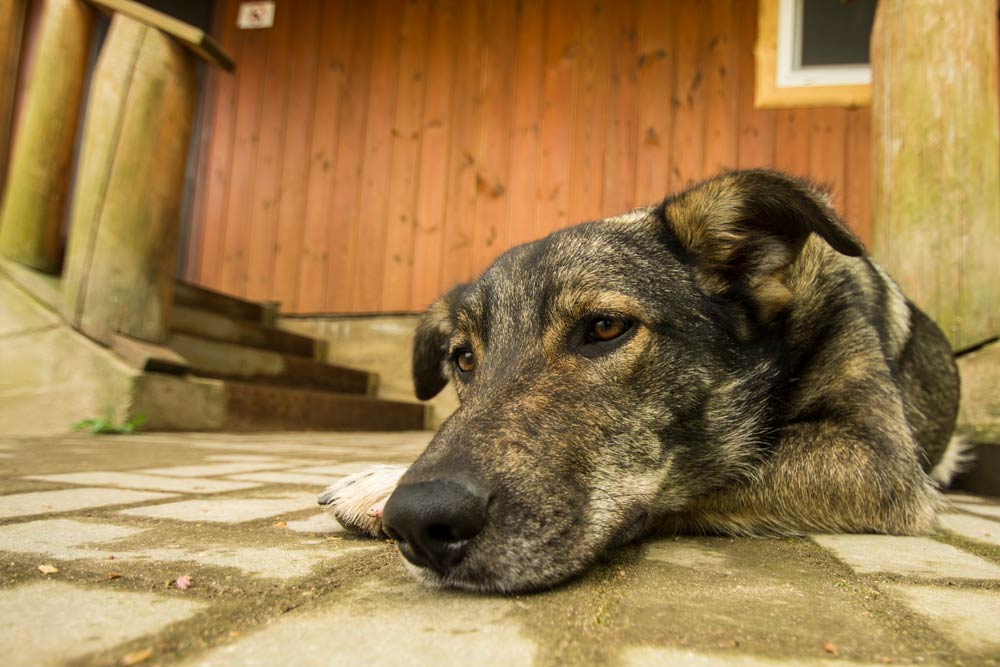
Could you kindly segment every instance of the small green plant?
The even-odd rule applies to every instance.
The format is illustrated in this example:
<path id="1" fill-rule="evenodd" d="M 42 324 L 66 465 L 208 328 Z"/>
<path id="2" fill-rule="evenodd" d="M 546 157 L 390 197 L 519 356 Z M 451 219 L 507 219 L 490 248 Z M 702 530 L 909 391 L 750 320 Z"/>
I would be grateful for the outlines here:
<path id="1" fill-rule="evenodd" d="M 140 429 L 149 419 L 145 416 L 141 414 L 117 424 L 113 415 L 110 411 L 102 418 L 85 419 L 73 424 L 73 430 L 85 430 L 95 434 L 127 434 L 132 433 Z"/>

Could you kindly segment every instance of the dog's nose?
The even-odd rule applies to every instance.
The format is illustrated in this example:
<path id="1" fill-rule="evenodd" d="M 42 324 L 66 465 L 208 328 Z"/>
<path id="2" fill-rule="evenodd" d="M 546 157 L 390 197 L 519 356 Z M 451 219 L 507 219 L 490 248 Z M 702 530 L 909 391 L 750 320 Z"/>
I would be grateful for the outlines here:
<path id="1" fill-rule="evenodd" d="M 448 479 L 402 485 L 395 490 L 386 503 L 382 518 L 382 527 L 386 534 L 397 542 L 401 552 L 407 560 L 417 565 L 431 568 L 443 575 L 463 558 L 468 541 L 482 531 L 486 522 L 487 497 L 454 480 Z"/>

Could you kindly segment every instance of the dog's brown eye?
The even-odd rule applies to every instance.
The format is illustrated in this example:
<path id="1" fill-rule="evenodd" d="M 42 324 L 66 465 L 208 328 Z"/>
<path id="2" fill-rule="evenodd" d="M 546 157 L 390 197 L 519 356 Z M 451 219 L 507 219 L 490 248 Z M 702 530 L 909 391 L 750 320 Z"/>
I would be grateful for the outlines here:
<path id="1" fill-rule="evenodd" d="M 628 331 L 631 325 L 629 321 L 621 318 L 608 316 L 595 319 L 590 324 L 587 336 L 588 342 L 603 342 L 613 340 Z"/>
<path id="2" fill-rule="evenodd" d="M 455 364 L 462 373 L 468 373 L 476 369 L 476 360 L 473 352 L 468 350 L 460 350 L 455 353 Z"/>

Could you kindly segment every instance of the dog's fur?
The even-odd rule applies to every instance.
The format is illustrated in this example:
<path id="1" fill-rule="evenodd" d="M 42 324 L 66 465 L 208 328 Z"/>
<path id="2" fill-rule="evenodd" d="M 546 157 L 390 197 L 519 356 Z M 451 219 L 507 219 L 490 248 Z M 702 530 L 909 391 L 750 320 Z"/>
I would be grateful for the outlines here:
<path id="1" fill-rule="evenodd" d="M 488 520 L 458 565 L 443 575 L 412 565 L 411 570 L 429 582 L 479 590 L 518 591 L 553 585 L 586 568 L 600 553 L 653 531 L 765 535 L 828 532 L 927 533 L 934 530 L 938 493 L 929 473 L 945 457 L 957 414 L 958 376 L 948 344 L 940 330 L 904 296 L 814 187 L 775 172 L 755 170 L 723 174 L 649 208 L 563 230 L 505 253 L 475 283 L 459 286 L 430 307 L 418 323 L 413 358 L 417 396 L 427 400 L 453 380 L 462 404 L 408 471 L 384 469 L 336 483 L 321 498 L 346 525 L 378 535 L 381 506 L 402 474 L 402 484 L 456 476 L 489 492 Z M 588 329 L 599 319 L 617 318 L 632 326 L 620 336 L 604 343 L 588 337 Z M 474 353 L 476 369 L 461 373 L 455 359 L 463 350 Z M 936 477 L 945 484 L 954 470 L 954 447 Z"/>

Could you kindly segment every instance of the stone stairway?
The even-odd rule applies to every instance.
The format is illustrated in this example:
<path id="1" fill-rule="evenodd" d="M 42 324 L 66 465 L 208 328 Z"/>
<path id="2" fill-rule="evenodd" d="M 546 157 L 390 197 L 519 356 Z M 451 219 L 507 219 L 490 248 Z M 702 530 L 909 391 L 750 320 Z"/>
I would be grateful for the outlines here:
<path id="1" fill-rule="evenodd" d="M 276 312 L 274 305 L 253 303 L 185 283 L 179 283 L 176 290 L 168 347 L 182 357 L 190 375 L 223 381 L 225 397 L 224 431 L 274 430 L 415 430 L 425 428 L 427 408 L 421 404 L 378 399 L 375 395 L 378 381 L 377 375 L 361 370 L 321 362 L 325 345 L 323 341 L 282 330 L 275 326 Z"/>

